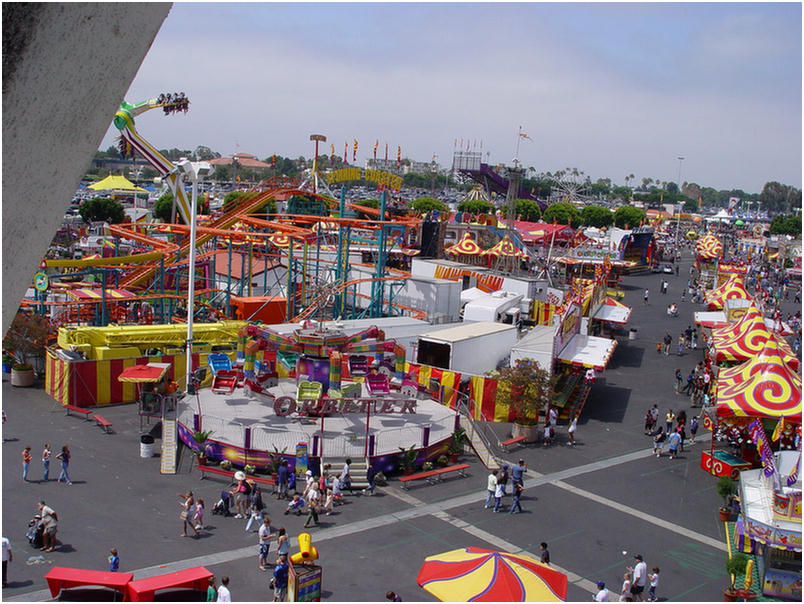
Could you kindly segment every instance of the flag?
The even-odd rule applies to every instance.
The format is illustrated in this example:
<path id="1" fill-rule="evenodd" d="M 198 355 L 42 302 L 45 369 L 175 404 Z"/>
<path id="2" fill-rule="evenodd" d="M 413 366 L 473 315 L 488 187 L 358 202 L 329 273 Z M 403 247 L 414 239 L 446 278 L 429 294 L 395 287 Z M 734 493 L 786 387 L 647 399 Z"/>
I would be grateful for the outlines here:
<path id="1" fill-rule="evenodd" d="M 373 158 L 376 163 L 377 156 L 378 142 L 378 141 L 379 140 L 375 140 L 375 144 L 373 148 Z"/>
<path id="2" fill-rule="evenodd" d="M 797 482 L 798 478 L 798 471 L 801 464 L 801 453 L 800 451 L 798 460 L 793 467 L 791 471 L 786 480 L 786 484 L 788 487 L 792 486 Z"/>
<path id="3" fill-rule="evenodd" d="M 779 421 L 776 426 L 772 434 L 771 439 L 774 442 L 780 439 L 781 435 L 784 431 L 784 417 L 780 417 Z"/>
<path id="4" fill-rule="evenodd" d="M 334 162 L 335 150 L 334 144 L 330 144 L 330 156 L 331 166 L 334 166 Z"/>
<path id="5" fill-rule="evenodd" d="M 276 156 L 277 155 L 273 154 L 271 160 L 271 166 L 272 168 L 276 167 Z"/>
<path id="6" fill-rule="evenodd" d="M 454 148 L 457 148 L 457 138 L 455 138 L 454 141 Z"/>
<path id="7" fill-rule="evenodd" d="M 397 169 L 399 170 L 401 167 L 401 146 L 398 146 L 397 153 Z"/>
<path id="8" fill-rule="evenodd" d="M 353 141 L 353 161 L 356 161 L 356 155 L 358 148 L 358 142 L 355 138 Z"/>
<path id="9" fill-rule="evenodd" d="M 385 160 L 387 166 L 388 158 L 388 144 L 386 140 L 385 145 Z"/>
<path id="10" fill-rule="evenodd" d="M 347 159 L 348 147 L 348 141 L 345 141 L 344 146 L 344 156 L 343 160 L 345 163 L 349 160 Z"/>
<path id="11" fill-rule="evenodd" d="M 520 131 L 519 136 L 527 140 L 532 140 L 532 138 L 526 134 L 521 132 Z"/>

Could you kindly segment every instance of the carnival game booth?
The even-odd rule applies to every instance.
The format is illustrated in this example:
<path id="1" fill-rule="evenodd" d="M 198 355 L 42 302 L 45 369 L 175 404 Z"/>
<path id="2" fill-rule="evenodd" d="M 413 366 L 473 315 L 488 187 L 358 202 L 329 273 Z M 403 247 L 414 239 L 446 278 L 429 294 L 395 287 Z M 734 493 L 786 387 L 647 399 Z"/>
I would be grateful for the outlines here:
<path id="1" fill-rule="evenodd" d="M 695 250 L 696 260 L 695 266 L 699 276 L 699 280 L 706 288 L 710 288 L 715 284 L 717 273 L 717 266 L 718 262 L 723 255 L 723 246 L 719 239 L 712 233 L 708 233 L 697 241 Z"/>
<path id="2" fill-rule="evenodd" d="M 802 598 L 802 518 L 801 514 L 802 486 L 800 473 L 801 451 L 780 451 L 774 454 L 766 450 L 762 469 L 748 470 L 742 473 L 739 487 L 741 510 L 735 533 L 735 546 L 754 555 L 763 595 L 769 598 L 790 600 L 800 602 Z M 763 437 L 760 425 L 753 425 L 753 431 L 759 447 L 763 447 Z"/>
<path id="3" fill-rule="evenodd" d="M 783 350 L 774 339 L 765 340 L 763 348 L 746 362 L 731 368 L 721 368 L 716 380 L 716 404 L 706 410 L 705 427 L 712 427 L 712 439 L 709 451 L 703 451 L 701 455 L 701 468 L 714 475 L 739 478 L 741 471 L 751 468 L 758 461 L 755 445 L 748 426 L 755 420 L 766 421 L 770 427 L 776 425 L 783 419 L 787 428 L 778 433 L 779 449 L 790 450 L 794 447 L 795 430 L 800 430 L 801 418 L 801 378 L 790 366 Z"/>
<path id="4" fill-rule="evenodd" d="M 718 263 L 715 287 L 718 288 L 733 278 L 737 277 L 741 280 L 744 280 L 748 271 L 748 265 L 741 263 L 727 263 L 722 261 Z"/>

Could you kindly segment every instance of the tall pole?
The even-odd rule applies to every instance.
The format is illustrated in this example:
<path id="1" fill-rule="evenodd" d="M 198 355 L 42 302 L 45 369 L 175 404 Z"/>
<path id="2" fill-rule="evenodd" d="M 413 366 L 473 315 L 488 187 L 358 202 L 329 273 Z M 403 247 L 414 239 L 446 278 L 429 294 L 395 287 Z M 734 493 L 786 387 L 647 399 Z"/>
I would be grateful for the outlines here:
<path id="1" fill-rule="evenodd" d="M 681 216 L 681 206 L 679 203 L 677 218 L 677 225 L 675 239 L 675 245 L 677 249 L 679 245 L 679 235 Z M 681 156 L 677 157 L 679 163 L 678 168 L 678 182 L 679 196 L 681 193 L 681 170 L 682 162 L 685 158 Z"/>

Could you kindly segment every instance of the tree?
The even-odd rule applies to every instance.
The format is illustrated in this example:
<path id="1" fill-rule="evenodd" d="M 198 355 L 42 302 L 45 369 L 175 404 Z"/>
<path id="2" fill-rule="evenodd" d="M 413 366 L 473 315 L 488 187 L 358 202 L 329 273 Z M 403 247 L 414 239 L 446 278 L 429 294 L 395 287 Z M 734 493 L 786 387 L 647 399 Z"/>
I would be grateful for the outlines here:
<path id="1" fill-rule="evenodd" d="M 79 209 L 79 213 L 85 222 L 106 222 L 110 224 L 122 223 L 125 218 L 125 212 L 121 203 L 110 198 L 102 197 L 94 197 L 82 203 Z"/>
<path id="2" fill-rule="evenodd" d="M 212 159 L 216 159 L 221 157 L 220 153 L 214 152 L 208 147 L 202 145 L 198 145 L 194 151 L 193 154 L 197 161 L 204 161 Z"/>
<path id="3" fill-rule="evenodd" d="M 644 210 L 630 206 L 622 206 L 614 212 L 614 224 L 620 228 L 634 228 L 640 225 L 641 222 L 646 219 L 647 216 Z"/>
<path id="4" fill-rule="evenodd" d="M 614 221 L 613 213 L 608 208 L 592 205 L 590 205 L 583 208 L 580 213 L 580 224 L 596 227 L 609 227 Z"/>
<path id="5" fill-rule="evenodd" d="M 524 199 L 515 199 L 515 219 L 534 222 L 539 220 L 541 216 L 541 209 L 536 201 Z M 503 206 L 502 211 L 503 216 L 507 219 L 507 207 Z"/>
<path id="6" fill-rule="evenodd" d="M 787 186 L 775 181 L 765 183 L 759 196 L 759 200 L 764 210 L 769 213 L 785 213 L 790 211 L 795 207 L 801 207 L 801 191 L 791 186 Z M 745 199 L 747 196 L 744 192 L 743 195 L 734 195 Z"/>
<path id="7" fill-rule="evenodd" d="M 425 196 L 416 199 L 411 203 L 411 207 L 415 210 L 423 214 L 429 211 L 434 210 L 441 212 L 445 212 L 448 211 L 448 207 L 442 202 L 432 197 Z"/>
<path id="8" fill-rule="evenodd" d="M 457 207 L 459 211 L 466 212 L 477 215 L 478 214 L 485 214 L 494 213 L 495 207 L 493 204 L 485 200 L 479 199 L 469 200 L 460 202 Z"/>
<path id="9" fill-rule="evenodd" d="M 542 216 L 542 220 L 547 223 L 554 223 L 576 226 L 580 224 L 580 212 L 575 206 L 567 202 L 557 202 L 547 207 Z"/>
<path id="10" fill-rule="evenodd" d="M 24 364 L 33 359 L 43 359 L 44 357 L 50 330 L 49 322 L 46 317 L 27 311 L 18 311 L 3 339 L 3 350 L 13 354 L 17 363 Z"/>
<path id="11" fill-rule="evenodd" d="M 171 217 L 173 201 L 173 196 L 171 192 L 166 192 L 154 203 L 153 212 L 154 217 L 166 223 L 171 223 Z M 179 216 L 177 211 L 177 217 Z"/>
<path id="12" fill-rule="evenodd" d="M 673 182 L 668 182 L 667 185 L 667 192 L 671 194 L 676 194 L 680 193 L 679 185 L 677 183 Z"/>
<path id="13" fill-rule="evenodd" d="M 514 421 L 522 424 L 536 424 L 540 413 L 544 410 L 554 394 L 555 380 L 551 379 L 550 374 L 536 363 L 529 360 L 522 359 L 517 361 L 514 366 L 491 372 L 488 374 L 498 380 L 498 387 L 496 395 L 496 403 L 503 405 L 508 405 L 513 411 L 515 416 Z"/>
<path id="14" fill-rule="evenodd" d="M 795 236 L 800 236 L 802 226 L 801 217 L 798 215 L 777 215 L 771 220 L 770 230 L 771 234 L 781 234 Z"/>
<path id="15" fill-rule="evenodd" d="M 619 199 L 627 203 L 630 201 L 632 193 L 631 189 L 625 186 L 617 186 L 612 189 L 612 194 L 615 199 Z"/>

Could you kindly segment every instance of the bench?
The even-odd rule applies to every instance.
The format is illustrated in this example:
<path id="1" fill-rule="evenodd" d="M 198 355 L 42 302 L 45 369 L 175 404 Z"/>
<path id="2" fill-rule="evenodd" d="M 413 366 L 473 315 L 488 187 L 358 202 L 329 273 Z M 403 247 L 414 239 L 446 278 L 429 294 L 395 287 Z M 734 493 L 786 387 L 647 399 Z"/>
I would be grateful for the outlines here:
<path id="1" fill-rule="evenodd" d="M 204 479 L 206 473 L 219 475 L 229 478 L 234 482 L 234 477 L 235 471 L 225 470 L 217 466 L 201 465 L 199 463 L 198 468 L 201 473 L 200 479 Z M 276 486 L 273 478 L 269 476 L 247 475 L 246 479 L 252 482 L 259 483 L 271 486 Z"/>
<path id="2" fill-rule="evenodd" d="M 407 483 L 416 480 L 425 479 L 428 484 L 434 484 L 443 481 L 443 476 L 452 472 L 458 472 L 460 477 L 466 477 L 466 470 L 470 466 L 467 464 L 460 464 L 458 465 L 450 466 L 400 477 L 399 480 L 402 484 L 403 491 L 409 489 Z"/>
<path id="3" fill-rule="evenodd" d="M 86 420 L 89 421 L 89 415 L 92 414 L 92 410 L 84 408 L 69 404 L 64 405 L 66 411 L 66 415 L 70 415 L 70 412 L 73 412 L 83 414 Z"/>
<path id="4" fill-rule="evenodd" d="M 91 416 L 95 421 L 97 425 L 103 428 L 104 432 L 111 433 L 112 423 L 101 415 L 99 414 L 95 414 Z"/>
<path id="5" fill-rule="evenodd" d="M 520 444 L 525 441 L 527 437 L 523 435 L 518 437 L 512 438 L 501 442 L 500 444 L 504 451 L 508 452 L 508 447 L 515 444 Z M 524 446 L 523 444 L 520 446 Z"/>

